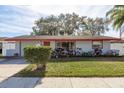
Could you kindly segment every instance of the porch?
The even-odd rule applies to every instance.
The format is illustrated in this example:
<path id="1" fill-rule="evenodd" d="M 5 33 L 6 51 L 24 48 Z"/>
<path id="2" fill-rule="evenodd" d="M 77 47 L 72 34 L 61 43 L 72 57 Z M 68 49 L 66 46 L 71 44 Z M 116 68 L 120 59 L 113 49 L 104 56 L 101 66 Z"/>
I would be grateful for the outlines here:
<path id="1" fill-rule="evenodd" d="M 110 41 L 113 40 L 121 40 L 118 38 L 103 36 L 95 36 L 91 37 L 87 36 L 26 36 L 22 37 L 16 37 L 4 39 L 6 40 L 3 43 L 3 50 L 2 52 L 3 56 L 12 56 L 16 55 L 20 56 L 24 56 L 24 50 L 23 52 L 24 47 L 33 45 L 34 46 L 40 45 L 45 46 L 49 46 L 51 47 L 53 51 L 59 48 L 63 48 L 61 49 L 64 50 L 67 54 L 70 53 L 68 54 L 72 54 L 74 55 L 75 53 L 74 52 L 76 51 L 76 55 L 88 54 L 92 54 L 93 51 L 96 50 L 98 51 L 99 50 L 103 52 L 103 54 L 108 53 L 109 50 L 111 50 Z"/>
<path id="2" fill-rule="evenodd" d="M 118 55 L 119 53 L 119 51 L 117 50 L 111 50 L 110 46 L 110 42 L 106 41 L 48 41 L 50 42 L 46 41 L 15 41 L 17 42 L 13 41 L 8 41 L 10 42 L 4 42 L 3 45 L 3 56 L 24 56 L 24 50 L 23 52 L 24 47 L 29 46 L 35 46 L 39 45 L 46 46 L 50 46 L 52 49 L 53 50 L 52 55 L 54 58 L 56 55 L 61 56 L 88 56 L 105 55 L 105 54 L 112 55 Z"/>
<path id="3" fill-rule="evenodd" d="M 78 57 L 93 56 L 118 56 L 119 54 L 119 50 L 111 50 L 110 47 L 110 42 L 104 41 L 77 41 L 73 42 L 75 41 L 71 42 L 73 41 L 69 42 L 68 41 L 60 42 L 61 41 L 58 42 L 59 41 L 55 42 L 55 48 L 54 48 L 52 53 L 52 57 L 56 58 L 63 57 Z"/>

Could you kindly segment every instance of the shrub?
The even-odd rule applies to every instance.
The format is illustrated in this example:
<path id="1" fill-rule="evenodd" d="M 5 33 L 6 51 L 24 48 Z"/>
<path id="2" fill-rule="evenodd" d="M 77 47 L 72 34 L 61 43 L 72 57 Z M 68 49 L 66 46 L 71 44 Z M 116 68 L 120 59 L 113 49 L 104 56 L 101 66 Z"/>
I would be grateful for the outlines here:
<path id="1" fill-rule="evenodd" d="M 46 65 L 46 63 L 48 60 L 50 56 L 51 52 L 51 48 L 47 46 L 27 46 L 29 47 L 25 47 L 24 50 L 24 56 L 27 62 L 29 62 L 37 65 L 37 68 L 35 69 L 40 70 L 45 69 Z"/>
<path id="2" fill-rule="evenodd" d="M 82 55 L 84 57 L 89 57 L 93 56 L 93 52 L 91 51 L 87 51 L 89 52 L 83 52 Z"/>

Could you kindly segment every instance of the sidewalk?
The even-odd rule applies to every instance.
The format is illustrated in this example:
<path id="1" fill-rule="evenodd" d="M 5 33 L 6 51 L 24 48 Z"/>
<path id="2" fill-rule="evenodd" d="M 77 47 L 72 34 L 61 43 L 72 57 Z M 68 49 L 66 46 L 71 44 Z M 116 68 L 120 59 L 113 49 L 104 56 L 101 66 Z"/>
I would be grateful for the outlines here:
<path id="1" fill-rule="evenodd" d="M 36 88 L 124 88 L 124 78 L 44 78 L 40 80 L 39 84 L 37 84 Z"/>
<path id="2" fill-rule="evenodd" d="M 119 78 L 49 78 L 51 77 L 47 78 L 27 78 L 15 77 L 11 77 L 6 80 L 0 83 L 0 87 L 3 88 L 35 88 L 33 87 L 38 88 L 124 88 L 124 80 L 123 76 L 122 78 L 117 77 Z"/>

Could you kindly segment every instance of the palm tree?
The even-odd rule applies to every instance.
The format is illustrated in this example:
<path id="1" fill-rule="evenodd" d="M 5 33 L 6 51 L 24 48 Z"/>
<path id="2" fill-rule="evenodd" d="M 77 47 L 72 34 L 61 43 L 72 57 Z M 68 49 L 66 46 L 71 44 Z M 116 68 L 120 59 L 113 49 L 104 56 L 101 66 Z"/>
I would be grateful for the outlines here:
<path id="1" fill-rule="evenodd" d="M 113 8 L 106 13 L 106 16 L 110 18 L 109 19 L 112 21 L 113 27 L 114 29 L 119 30 L 120 30 L 120 39 L 122 34 L 123 30 L 122 32 L 124 25 L 123 27 L 124 21 L 124 5 L 115 5 Z"/>

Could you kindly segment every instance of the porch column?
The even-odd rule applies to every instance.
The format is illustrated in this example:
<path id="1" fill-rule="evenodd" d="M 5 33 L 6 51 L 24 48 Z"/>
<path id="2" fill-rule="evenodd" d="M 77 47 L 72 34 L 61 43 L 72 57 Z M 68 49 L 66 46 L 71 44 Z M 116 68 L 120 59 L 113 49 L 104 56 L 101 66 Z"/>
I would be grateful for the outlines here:
<path id="1" fill-rule="evenodd" d="M 19 56 L 21 56 L 21 41 L 19 41 Z"/>
<path id="2" fill-rule="evenodd" d="M 71 48 L 72 47 L 71 42 L 69 42 L 69 51 Z"/>

